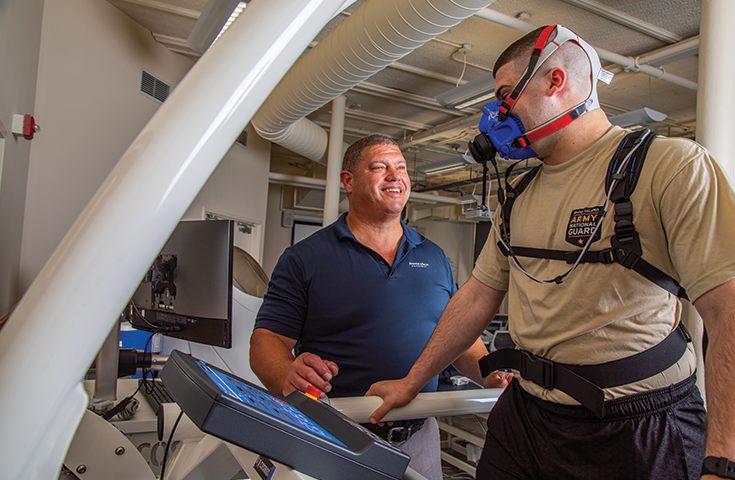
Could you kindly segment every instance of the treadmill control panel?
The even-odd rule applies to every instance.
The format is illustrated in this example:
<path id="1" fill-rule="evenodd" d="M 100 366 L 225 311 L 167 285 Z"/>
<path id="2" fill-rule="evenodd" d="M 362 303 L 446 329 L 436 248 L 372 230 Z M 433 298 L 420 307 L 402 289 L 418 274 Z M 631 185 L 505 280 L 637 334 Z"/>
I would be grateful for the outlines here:
<path id="1" fill-rule="evenodd" d="M 172 397 L 195 424 L 205 432 L 321 480 L 402 479 L 410 459 L 407 455 L 364 428 L 333 408 L 300 392 L 294 392 L 283 400 L 247 381 L 174 349 L 161 373 L 161 377 Z"/>

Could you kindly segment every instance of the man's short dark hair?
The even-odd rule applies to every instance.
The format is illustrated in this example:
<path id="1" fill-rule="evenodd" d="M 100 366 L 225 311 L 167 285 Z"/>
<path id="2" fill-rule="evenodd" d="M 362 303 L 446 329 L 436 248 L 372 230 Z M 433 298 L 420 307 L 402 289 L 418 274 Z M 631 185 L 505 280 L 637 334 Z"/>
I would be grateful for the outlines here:
<path id="1" fill-rule="evenodd" d="M 346 151 L 343 159 L 342 170 L 353 173 L 358 164 L 362 161 L 362 154 L 365 149 L 369 147 L 382 145 L 391 146 L 398 146 L 396 142 L 389 137 L 381 135 L 371 135 L 361 139 L 352 144 Z"/>
<path id="2" fill-rule="evenodd" d="M 527 54 L 530 59 L 530 53 L 544 28 L 547 27 L 540 27 L 528 33 L 507 47 L 497 59 L 493 69 L 493 77 L 495 77 L 497 72 L 500 68 L 514 60 Z"/>

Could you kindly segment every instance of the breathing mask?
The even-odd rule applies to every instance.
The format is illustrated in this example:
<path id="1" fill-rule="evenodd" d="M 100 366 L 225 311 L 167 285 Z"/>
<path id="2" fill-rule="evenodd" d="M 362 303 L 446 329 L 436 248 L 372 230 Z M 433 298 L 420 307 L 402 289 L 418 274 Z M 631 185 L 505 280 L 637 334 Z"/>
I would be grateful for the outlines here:
<path id="1" fill-rule="evenodd" d="M 479 127 L 480 133 L 469 145 L 470 153 L 480 162 L 493 161 L 496 153 L 507 159 L 526 159 L 538 156 L 530 147 L 531 143 L 562 128 L 589 111 L 600 107 L 597 97 L 597 79 L 609 83 L 613 74 L 602 68 L 597 54 L 593 47 L 568 29 L 560 25 L 552 25 L 544 28 L 534 46 L 528 67 L 510 95 L 504 101 L 490 102 L 485 105 Z M 591 92 L 585 101 L 532 130 L 527 132 L 520 118 L 512 114 L 513 107 L 533 76 L 548 58 L 562 45 L 568 41 L 576 42 L 585 52 L 590 62 L 591 70 Z M 547 45 L 548 39 L 556 29 L 556 37 Z"/>
<path id="2" fill-rule="evenodd" d="M 500 108 L 503 102 L 489 102 L 483 108 L 483 114 L 480 121 L 479 128 L 480 132 L 488 137 L 494 148 L 501 157 L 508 159 L 523 159 L 537 157 L 536 153 L 527 145 L 522 145 L 515 139 L 521 139 L 526 135 L 526 130 L 520 118 L 513 114 L 506 115 L 504 120 L 500 120 Z"/>

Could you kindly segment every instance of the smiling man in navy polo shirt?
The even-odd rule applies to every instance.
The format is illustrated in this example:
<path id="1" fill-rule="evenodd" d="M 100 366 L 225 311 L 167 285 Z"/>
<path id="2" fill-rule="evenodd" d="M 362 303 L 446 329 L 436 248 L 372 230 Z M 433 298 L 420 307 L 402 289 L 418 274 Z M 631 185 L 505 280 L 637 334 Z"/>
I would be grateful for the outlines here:
<path id="1" fill-rule="evenodd" d="M 444 308 L 456 289 L 449 261 L 441 249 L 401 221 L 401 215 L 410 195 L 410 181 L 405 160 L 396 143 L 388 137 L 374 135 L 356 142 L 345 153 L 341 177 L 349 198 L 349 211 L 332 224 L 286 250 L 274 270 L 268 291 L 258 315 L 251 341 L 250 355 L 252 369 L 268 389 L 284 396 L 295 390 L 305 391 L 310 384 L 334 397 L 364 395 L 372 383 L 382 380 L 402 378 L 408 372 L 428 341 Z M 411 455 L 411 468 L 430 479 L 441 479 L 439 433 L 434 418 L 397 422 L 391 427 L 365 426 Z M 473 348 L 452 363 L 463 373 L 479 383 L 483 382 L 477 362 L 487 351 L 479 338 Z M 507 378 L 500 374 L 485 380 L 486 386 L 506 386 Z M 422 390 L 436 391 L 436 376 Z"/>

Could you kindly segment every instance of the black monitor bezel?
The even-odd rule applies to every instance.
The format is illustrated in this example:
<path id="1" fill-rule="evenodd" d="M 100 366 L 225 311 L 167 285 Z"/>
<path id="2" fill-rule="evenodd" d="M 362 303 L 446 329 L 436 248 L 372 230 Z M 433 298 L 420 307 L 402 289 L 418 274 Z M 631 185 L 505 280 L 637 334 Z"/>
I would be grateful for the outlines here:
<path id="1" fill-rule="evenodd" d="M 143 279 L 133 295 L 128 310 L 128 321 L 134 328 L 187 341 L 224 348 L 232 348 L 232 289 L 234 220 L 196 220 L 180 222 L 156 258 L 176 255 L 177 263 L 174 273 L 174 282 L 177 286 L 177 302 L 185 295 L 184 306 L 175 305 L 173 310 L 163 310 L 152 304 L 152 283 Z M 202 276 L 189 276 L 195 270 Z M 210 241 L 215 249 L 205 247 Z"/>

